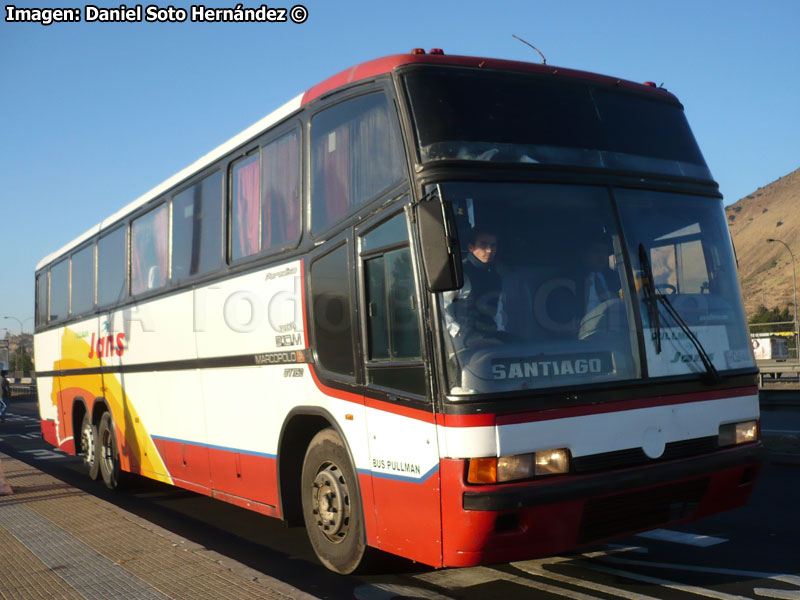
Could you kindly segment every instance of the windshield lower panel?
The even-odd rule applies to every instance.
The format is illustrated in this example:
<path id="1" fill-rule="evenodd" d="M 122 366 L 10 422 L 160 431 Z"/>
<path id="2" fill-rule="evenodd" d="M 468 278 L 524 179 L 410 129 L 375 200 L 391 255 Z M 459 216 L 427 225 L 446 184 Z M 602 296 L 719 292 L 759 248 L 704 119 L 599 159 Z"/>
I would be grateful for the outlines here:
<path id="1" fill-rule="evenodd" d="M 444 200 L 452 204 L 463 259 L 464 283 L 461 289 L 438 294 L 449 395 L 456 397 L 622 382 L 651 377 L 702 375 L 705 369 L 685 331 L 665 315 L 656 329 L 643 288 L 643 274 L 637 257 L 640 243 L 648 249 L 657 290 L 665 295 L 705 349 L 718 371 L 753 367 L 745 328 L 734 263 L 720 201 L 634 190 L 611 191 L 604 187 L 542 184 L 450 183 L 438 185 Z M 617 202 L 625 235 L 620 235 L 613 203 Z M 625 269 L 626 253 L 633 264 Z M 623 238 L 628 245 L 627 253 L 622 251 Z M 660 352 L 655 340 L 661 337 Z"/>

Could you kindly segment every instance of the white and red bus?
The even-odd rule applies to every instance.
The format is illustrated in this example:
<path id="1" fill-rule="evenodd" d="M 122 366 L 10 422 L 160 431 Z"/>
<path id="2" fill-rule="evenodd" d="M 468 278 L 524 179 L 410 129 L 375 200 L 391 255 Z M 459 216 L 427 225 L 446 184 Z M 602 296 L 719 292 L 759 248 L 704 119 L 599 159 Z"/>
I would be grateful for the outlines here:
<path id="1" fill-rule="evenodd" d="M 319 560 L 338 573 L 355 570 L 369 546 L 437 567 L 523 559 L 575 549 L 642 530 L 686 521 L 744 504 L 760 469 L 756 371 L 744 320 L 733 253 L 719 194 L 675 96 L 655 86 L 544 65 L 442 54 L 440 50 L 385 57 L 355 66 L 313 87 L 41 261 L 37 267 L 35 355 L 43 436 L 50 444 L 83 457 L 89 475 L 116 489 L 132 472 L 306 526 Z"/>

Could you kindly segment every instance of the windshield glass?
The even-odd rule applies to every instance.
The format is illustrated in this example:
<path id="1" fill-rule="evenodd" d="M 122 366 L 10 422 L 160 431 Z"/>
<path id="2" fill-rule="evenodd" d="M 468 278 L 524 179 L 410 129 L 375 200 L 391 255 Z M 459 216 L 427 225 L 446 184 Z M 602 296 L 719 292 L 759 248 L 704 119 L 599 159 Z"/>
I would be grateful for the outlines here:
<path id="1" fill-rule="evenodd" d="M 721 200 L 647 191 L 617 190 L 615 193 L 634 270 L 646 281 L 647 265 L 642 264 L 642 250 L 649 261 L 655 286 L 656 300 L 651 302 L 646 291 L 646 285 L 637 285 L 641 310 L 649 376 L 653 377 L 704 372 L 705 368 L 698 351 L 675 318 L 670 315 L 659 296 L 663 296 L 689 327 L 705 350 L 716 369 L 720 371 L 754 366 L 745 325 L 733 254 Z M 658 304 L 658 315 L 655 311 L 654 304 Z"/>
<path id="2" fill-rule="evenodd" d="M 440 196 L 452 205 L 462 256 L 464 283 L 460 289 L 439 294 L 449 389 L 452 396 L 562 387 L 652 377 L 702 375 L 708 370 L 686 330 L 663 304 L 667 302 L 699 342 L 714 367 L 721 372 L 754 366 L 746 331 L 733 254 L 720 200 L 641 190 L 612 190 L 604 187 L 521 183 L 463 183 L 439 184 Z M 624 237 L 634 280 L 627 279 L 621 244 Z M 656 302 L 646 293 L 648 269 L 653 273 Z M 615 200 L 623 228 L 621 236 L 613 212 Z M 631 299 L 638 301 L 641 321 L 637 321 Z M 647 269 L 642 263 L 641 246 L 647 258 Z M 644 339 L 644 353 L 640 352 L 639 339 Z M 647 364 L 639 364 L 643 353 Z"/>
<path id="3" fill-rule="evenodd" d="M 566 81 L 540 75 L 467 69 L 426 67 L 414 70 L 404 75 L 422 161 L 462 160 L 552 164 L 638 171 L 706 179 L 711 177 L 680 105 L 674 100 L 603 87 L 580 81 Z"/>
<path id="4" fill-rule="evenodd" d="M 476 394 L 583 384 L 635 378 L 640 375 L 631 307 L 625 300 L 631 297 L 622 266 L 620 241 L 607 188 L 541 184 L 452 183 L 440 185 L 441 195 L 453 206 L 463 258 L 464 284 L 460 290 L 440 294 L 440 309 L 443 316 L 450 394 Z"/>

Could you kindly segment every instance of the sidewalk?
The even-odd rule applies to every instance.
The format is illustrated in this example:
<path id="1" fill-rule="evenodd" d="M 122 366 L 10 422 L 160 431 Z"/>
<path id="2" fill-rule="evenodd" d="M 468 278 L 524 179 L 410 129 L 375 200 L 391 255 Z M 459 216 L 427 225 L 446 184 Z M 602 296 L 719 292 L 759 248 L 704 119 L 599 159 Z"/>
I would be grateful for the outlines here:
<path id="1" fill-rule="evenodd" d="M 312 596 L 172 533 L 100 499 L 77 489 L 24 463 L 0 453 L 6 478 L 14 490 L 14 495 L 0 497 L 0 600 L 98 599 L 103 600 L 119 598 L 142 600 L 182 599 L 193 600 L 241 599 L 316 600 Z"/>

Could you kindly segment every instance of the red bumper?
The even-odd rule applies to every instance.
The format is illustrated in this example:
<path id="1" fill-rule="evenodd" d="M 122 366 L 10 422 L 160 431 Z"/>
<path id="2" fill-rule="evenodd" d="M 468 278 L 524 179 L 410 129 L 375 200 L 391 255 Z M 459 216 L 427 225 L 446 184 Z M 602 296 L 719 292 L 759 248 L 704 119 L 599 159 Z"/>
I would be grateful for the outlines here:
<path id="1" fill-rule="evenodd" d="M 692 520 L 745 504 L 761 466 L 761 445 L 754 444 L 746 447 L 720 451 L 710 455 L 607 473 L 556 478 L 544 481 L 492 486 L 474 486 L 465 483 L 466 460 L 446 459 L 441 460 L 443 517 L 443 566 L 457 567 L 527 559 L 555 554 L 648 529 Z"/>

